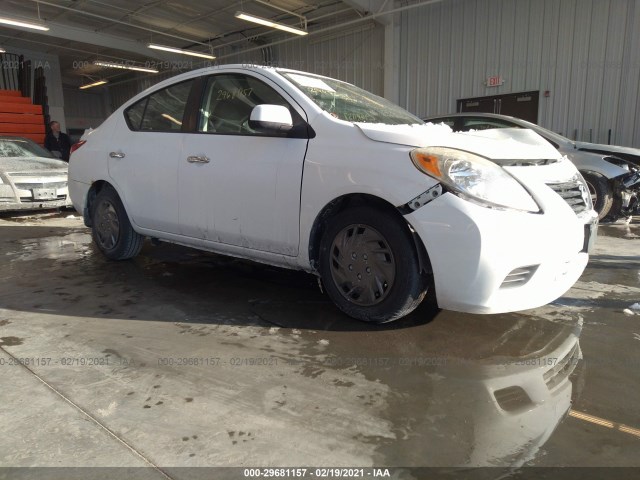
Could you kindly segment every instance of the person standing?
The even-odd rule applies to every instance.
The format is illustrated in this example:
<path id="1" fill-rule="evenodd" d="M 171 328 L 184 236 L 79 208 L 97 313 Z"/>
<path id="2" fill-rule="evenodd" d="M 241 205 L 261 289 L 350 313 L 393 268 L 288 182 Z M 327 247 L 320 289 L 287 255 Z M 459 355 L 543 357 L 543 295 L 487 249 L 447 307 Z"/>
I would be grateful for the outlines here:
<path id="1" fill-rule="evenodd" d="M 51 152 L 56 157 L 68 162 L 69 161 L 71 144 L 69 136 L 60 131 L 60 124 L 56 121 L 52 121 L 49 123 L 50 131 L 45 138 L 45 148 Z"/>

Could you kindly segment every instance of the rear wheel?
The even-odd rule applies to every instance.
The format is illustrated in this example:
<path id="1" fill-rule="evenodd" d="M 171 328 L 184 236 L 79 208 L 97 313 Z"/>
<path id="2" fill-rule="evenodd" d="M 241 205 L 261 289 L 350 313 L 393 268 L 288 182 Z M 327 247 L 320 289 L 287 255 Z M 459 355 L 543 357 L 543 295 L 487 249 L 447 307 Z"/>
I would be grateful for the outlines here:
<path id="1" fill-rule="evenodd" d="M 107 186 L 98 193 L 92 205 L 92 226 L 93 240 L 105 256 L 113 260 L 122 260 L 134 257 L 140 252 L 144 240 L 143 236 L 134 231 L 132 227 L 120 198 L 113 188 Z"/>
<path id="2" fill-rule="evenodd" d="M 613 191 L 607 179 L 603 176 L 594 172 L 581 172 L 588 186 L 592 199 L 594 209 L 598 214 L 598 219 L 601 220 L 609 214 L 611 210 L 613 202 Z"/>
<path id="3" fill-rule="evenodd" d="M 342 212 L 330 219 L 322 239 L 320 249 L 320 273 L 327 293 L 333 302 L 347 315 L 363 321 L 381 323 L 397 319 L 408 314 L 418 306 L 426 294 L 427 288 L 426 280 L 421 273 L 416 247 L 405 222 L 396 215 L 363 207 L 358 207 Z"/>

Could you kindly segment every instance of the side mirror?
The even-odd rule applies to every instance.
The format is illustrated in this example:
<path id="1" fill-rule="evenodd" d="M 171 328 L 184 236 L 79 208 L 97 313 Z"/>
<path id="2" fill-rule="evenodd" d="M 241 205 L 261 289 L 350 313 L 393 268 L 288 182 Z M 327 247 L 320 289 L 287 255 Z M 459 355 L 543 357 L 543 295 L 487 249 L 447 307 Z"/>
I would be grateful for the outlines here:
<path id="1" fill-rule="evenodd" d="M 249 124 L 250 128 L 259 132 L 266 133 L 285 133 L 293 128 L 293 122 L 291 114 L 288 108 L 280 105 L 262 104 L 254 107 L 250 115 Z"/>

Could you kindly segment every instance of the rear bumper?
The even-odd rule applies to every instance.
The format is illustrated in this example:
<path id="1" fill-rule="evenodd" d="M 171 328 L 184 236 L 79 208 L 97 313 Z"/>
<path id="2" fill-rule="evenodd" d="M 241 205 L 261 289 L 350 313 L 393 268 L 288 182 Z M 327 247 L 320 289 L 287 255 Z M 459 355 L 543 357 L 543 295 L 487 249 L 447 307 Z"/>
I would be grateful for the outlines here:
<path id="1" fill-rule="evenodd" d="M 90 188 L 90 185 L 75 180 L 69 179 L 68 185 L 69 191 L 69 195 L 73 205 L 76 211 L 84 216 L 84 214 L 86 203 L 87 195 Z"/>
<path id="2" fill-rule="evenodd" d="M 591 215 L 579 219 L 569 208 L 557 209 L 554 213 L 536 214 L 488 209 L 469 202 L 451 194 L 444 195 L 405 217 L 421 238 L 427 250 L 433 271 L 438 305 L 444 309 L 464 312 L 488 314 L 523 310 L 547 304 L 564 294 L 580 277 L 588 261 L 588 254 L 585 250 L 585 228 L 592 220 Z M 529 273 L 520 282 L 512 283 L 508 279 L 525 267 Z"/>

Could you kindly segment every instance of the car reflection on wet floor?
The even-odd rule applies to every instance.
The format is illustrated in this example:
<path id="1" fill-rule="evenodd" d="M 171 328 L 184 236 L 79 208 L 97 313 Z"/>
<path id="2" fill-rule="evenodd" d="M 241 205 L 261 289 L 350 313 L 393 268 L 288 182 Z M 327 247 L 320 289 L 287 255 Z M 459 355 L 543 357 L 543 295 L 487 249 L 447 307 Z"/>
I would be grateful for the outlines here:
<path id="1" fill-rule="evenodd" d="M 636 438 L 621 431 L 609 431 L 575 415 L 563 421 L 570 409 L 638 427 L 640 411 L 628 397 L 638 384 L 638 372 L 627 359 L 638 355 L 631 332 L 634 317 L 621 311 L 639 300 L 637 243 L 638 225 L 603 228 L 590 266 L 574 289 L 551 305 L 521 313 L 486 316 L 441 311 L 428 302 L 406 319 L 378 327 L 346 318 L 320 293 L 314 277 L 170 245 L 146 246 L 141 256 L 130 262 L 110 263 L 95 251 L 79 219 L 37 218 L 19 223 L 0 219 L 2 252 L 0 259 L 0 358 L 50 358 L 50 362 L 32 362 L 28 369 L 0 367 L 0 375 L 18 387 L 0 394 L 3 405 L 21 405 L 21 413 L 3 420 L 9 430 L 19 424 L 26 440 L 43 436 L 51 441 L 37 452 L 21 447 L 0 448 L 1 465 L 138 465 L 141 460 L 122 448 L 116 437 L 159 466 L 271 465 L 394 466 L 507 466 L 560 464 L 565 457 L 578 464 L 635 465 L 639 460 L 628 452 Z M 64 402 L 63 397 L 90 415 L 90 420 L 71 406 L 36 420 L 32 413 Z M 603 438 L 617 449 L 615 457 L 596 450 Z M 591 441 L 595 455 L 576 453 Z M 607 383 L 612 371 L 626 382 Z M 569 438 L 579 436 L 583 446 L 572 445 Z M 99 433 L 106 426 L 113 436 Z M 68 447 L 60 454 L 59 443 Z"/>

